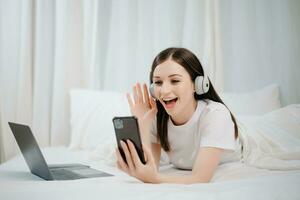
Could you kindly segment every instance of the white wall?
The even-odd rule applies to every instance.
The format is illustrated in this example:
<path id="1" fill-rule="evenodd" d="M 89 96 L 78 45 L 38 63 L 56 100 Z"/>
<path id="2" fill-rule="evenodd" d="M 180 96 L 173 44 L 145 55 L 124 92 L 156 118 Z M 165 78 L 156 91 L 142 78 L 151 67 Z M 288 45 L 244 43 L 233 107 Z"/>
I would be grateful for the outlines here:
<path id="1" fill-rule="evenodd" d="M 281 100 L 284 105 L 295 103 L 300 103 L 300 36 L 300 1 L 283 1 L 279 0 L 271 1 L 261 1 L 257 0 L 251 1 L 244 0 L 240 1 L 221 1 L 221 23 L 222 47 L 224 66 L 224 90 L 232 92 L 247 92 L 264 86 L 273 83 L 279 84 L 281 92 Z"/>

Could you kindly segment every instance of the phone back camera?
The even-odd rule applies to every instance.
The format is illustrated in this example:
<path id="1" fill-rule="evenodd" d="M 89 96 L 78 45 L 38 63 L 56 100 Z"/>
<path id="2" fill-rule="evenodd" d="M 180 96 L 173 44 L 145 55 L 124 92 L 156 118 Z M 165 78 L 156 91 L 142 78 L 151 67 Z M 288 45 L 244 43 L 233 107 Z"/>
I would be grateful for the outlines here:
<path id="1" fill-rule="evenodd" d="M 115 119 L 114 122 L 115 128 L 118 129 L 122 129 L 123 127 L 123 120 L 121 119 Z"/>

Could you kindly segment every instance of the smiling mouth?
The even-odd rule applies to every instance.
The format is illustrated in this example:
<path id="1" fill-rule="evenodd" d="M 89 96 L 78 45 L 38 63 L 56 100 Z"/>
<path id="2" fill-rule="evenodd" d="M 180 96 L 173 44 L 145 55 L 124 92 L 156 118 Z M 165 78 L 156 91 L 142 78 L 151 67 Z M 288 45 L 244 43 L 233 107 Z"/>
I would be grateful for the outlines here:
<path id="1" fill-rule="evenodd" d="M 173 98 L 175 99 L 167 100 L 163 100 L 164 104 L 165 102 L 166 108 L 170 108 L 174 107 L 176 102 L 177 102 L 178 98 Z"/>

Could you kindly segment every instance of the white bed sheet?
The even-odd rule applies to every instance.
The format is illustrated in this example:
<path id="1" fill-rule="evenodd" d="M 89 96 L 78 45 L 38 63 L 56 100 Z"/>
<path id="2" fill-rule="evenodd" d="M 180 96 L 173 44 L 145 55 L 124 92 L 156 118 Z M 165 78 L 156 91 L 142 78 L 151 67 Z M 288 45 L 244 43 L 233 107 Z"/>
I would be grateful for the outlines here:
<path id="1" fill-rule="evenodd" d="M 211 183 L 186 185 L 176 184 L 145 184 L 124 174 L 114 167 L 94 162 L 89 161 L 90 152 L 84 151 L 71 151 L 63 147 L 42 149 L 48 164 L 56 164 L 80 162 L 91 165 L 95 168 L 106 171 L 115 175 L 114 177 L 96 178 L 67 181 L 45 181 L 31 174 L 22 156 L 19 156 L 1 165 L 0 166 L 0 200 L 27 199 L 70 199 L 74 200 L 81 199 L 144 199 L 209 199 L 220 199 L 224 200 L 229 199 L 285 199 L 300 199 L 300 171 L 274 171 L 246 166 L 242 163 L 238 162 L 224 164 L 219 167 L 216 172 Z M 181 174 L 191 173 L 188 171 L 180 171 L 175 169 L 170 166 L 165 166 L 160 169 L 166 173 Z"/>

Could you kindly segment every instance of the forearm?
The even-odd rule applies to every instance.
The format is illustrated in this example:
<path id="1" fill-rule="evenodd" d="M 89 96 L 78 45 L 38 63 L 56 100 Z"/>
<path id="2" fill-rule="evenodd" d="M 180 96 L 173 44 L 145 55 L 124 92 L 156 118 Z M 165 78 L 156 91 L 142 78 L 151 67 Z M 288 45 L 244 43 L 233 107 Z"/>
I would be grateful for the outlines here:
<path id="1" fill-rule="evenodd" d="M 197 176 L 192 174 L 190 175 L 177 175 L 179 176 L 174 175 L 170 175 L 158 173 L 156 183 L 172 183 L 185 184 L 202 183 L 208 183 L 209 181 L 204 178 L 198 177 Z"/>
<path id="2" fill-rule="evenodd" d="M 157 183 L 180 183 L 184 184 L 201 183 L 209 183 L 213 177 L 214 173 L 218 166 L 220 161 L 220 156 L 222 155 L 223 151 L 222 149 L 210 147 L 204 147 L 206 148 L 201 148 L 198 154 L 196 161 L 195 161 L 191 175 L 184 176 L 180 176 L 168 175 L 158 173 L 156 177 Z"/>
<path id="3" fill-rule="evenodd" d="M 150 149 L 151 144 L 150 139 L 150 124 L 146 123 L 139 119 L 138 118 L 139 128 L 140 134 L 143 145 L 147 145 Z"/>
<path id="4" fill-rule="evenodd" d="M 148 146 L 146 147 L 151 148 L 151 142 L 150 135 L 150 131 L 146 131 L 148 130 L 141 132 L 142 133 L 141 136 L 142 144 Z"/>
<path id="5" fill-rule="evenodd" d="M 157 170 L 159 170 L 160 159 L 161 153 L 160 146 L 161 145 L 157 146 L 151 142 L 150 135 L 151 134 L 149 129 L 145 129 L 147 130 L 141 128 L 141 138 L 143 146 L 145 146 L 147 147 L 151 150 L 152 154 L 154 157 Z"/>

